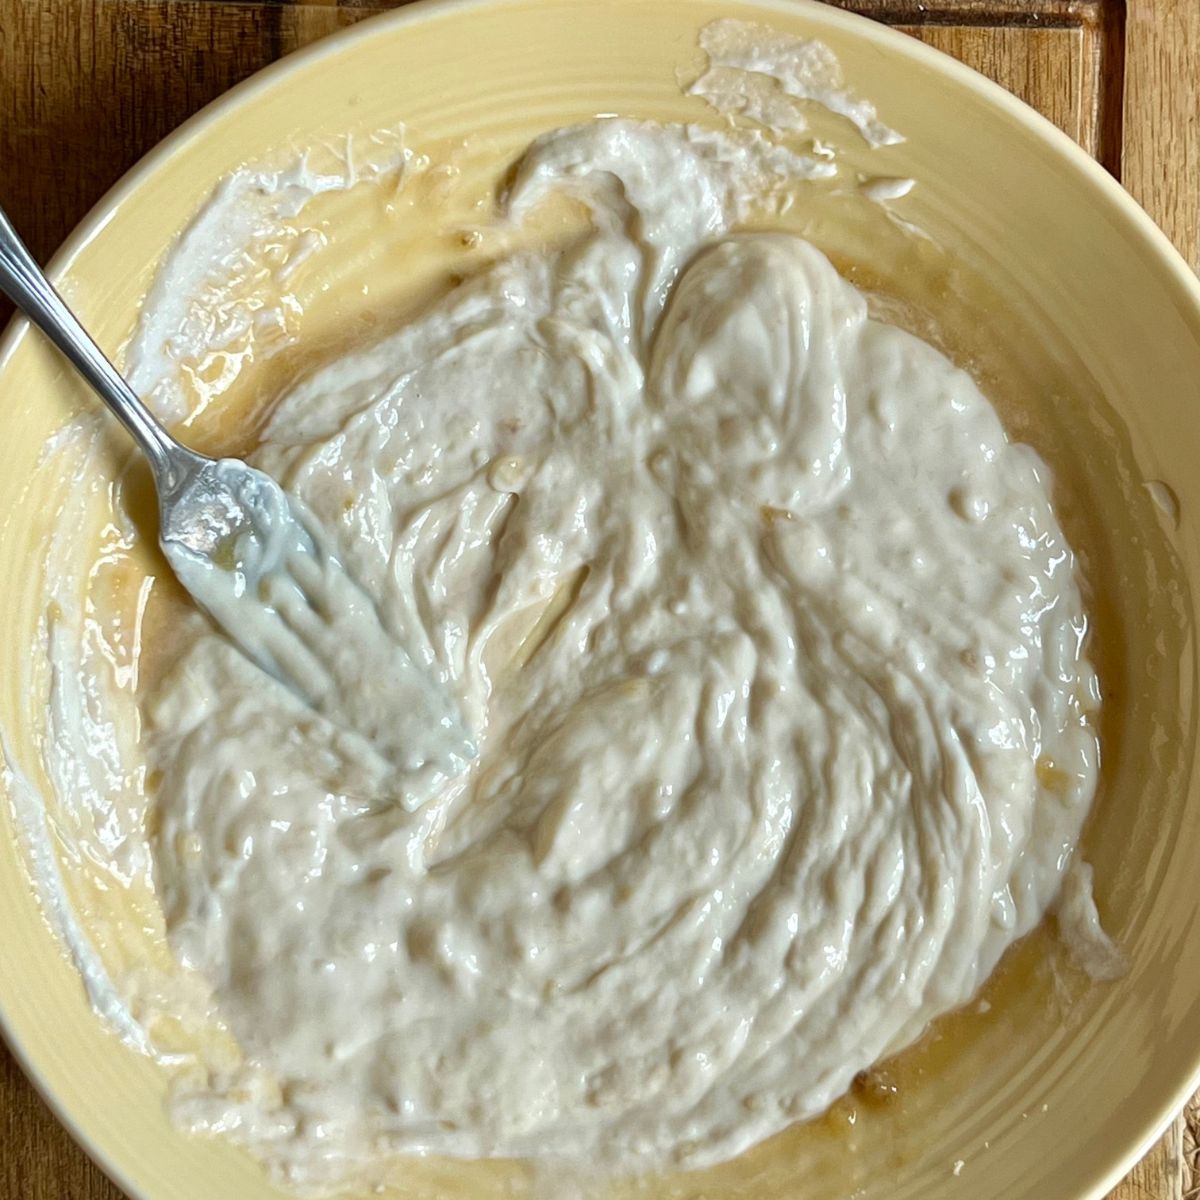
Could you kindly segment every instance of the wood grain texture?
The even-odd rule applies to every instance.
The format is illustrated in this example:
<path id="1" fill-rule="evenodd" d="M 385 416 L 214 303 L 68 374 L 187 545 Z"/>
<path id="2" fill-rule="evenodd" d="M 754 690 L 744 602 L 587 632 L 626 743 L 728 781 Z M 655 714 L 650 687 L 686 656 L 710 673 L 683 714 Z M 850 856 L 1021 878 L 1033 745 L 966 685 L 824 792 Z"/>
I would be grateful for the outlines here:
<path id="1" fill-rule="evenodd" d="M 1183 1115 L 1181 1184 L 1182 1200 L 1200 1200 L 1200 1095 L 1196 1096 L 1186 1108 Z"/>
<path id="2" fill-rule="evenodd" d="M 1200 4 L 1195 0 L 1126 0 L 1124 139 L 1121 178 L 1127 188 L 1171 238 L 1194 268 L 1200 266 L 1200 76 Z"/>
<path id="3" fill-rule="evenodd" d="M 267 63 L 372 11 L 358 6 L 315 4 L 294 5 L 233 0 L 0 0 L 0 198 L 37 257 L 48 257 L 88 209 L 119 176 L 185 118 Z"/>
<path id="4" fill-rule="evenodd" d="M 1118 1187 L 1111 1192 L 1107 1200 L 1175 1200 L 1183 1196 L 1184 1180 L 1183 1144 L 1184 1122 L 1182 1117 L 1174 1122 L 1164 1135 Z"/>
<path id="5" fill-rule="evenodd" d="M 0 1196 L 5 1200 L 124 1200 L 124 1194 L 112 1184 L 71 1139 L 24 1077 L 12 1056 L 0 1045 Z"/>
<path id="6" fill-rule="evenodd" d="M 846 8 L 889 24 L 938 24 L 980 28 L 1009 27 L 1042 28 L 1075 25 L 1095 21 L 1106 6 L 1120 4 L 1122 0 L 824 0 L 837 7 Z"/>
<path id="7" fill-rule="evenodd" d="M 253 71 L 303 45 L 400 0 L 0 0 L 0 200 L 43 262 L 111 183 L 182 120 Z M 1200 0 L 830 0 L 897 26 L 960 59 L 1007 87 L 1049 117 L 1119 176 L 1195 267 L 1200 259 Z M 74 1144 L 0 1047 L 0 1200 L 121 1200 L 121 1194 Z M 1197 1100 L 1109 1200 L 1200 1200 L 1200 1105 Z"/>
<path id="8" fill-rule="evenodd" d="M 975 27 L 944 24 L 900 25 L 913 36 L 965 62 L 1030 103 L 1094 155 L 1099 147 L 1098 95 L 1101 88 L 1092 64 L 1091 32 L 1079 26 L 1025 28 L 1020 26 Z"/>

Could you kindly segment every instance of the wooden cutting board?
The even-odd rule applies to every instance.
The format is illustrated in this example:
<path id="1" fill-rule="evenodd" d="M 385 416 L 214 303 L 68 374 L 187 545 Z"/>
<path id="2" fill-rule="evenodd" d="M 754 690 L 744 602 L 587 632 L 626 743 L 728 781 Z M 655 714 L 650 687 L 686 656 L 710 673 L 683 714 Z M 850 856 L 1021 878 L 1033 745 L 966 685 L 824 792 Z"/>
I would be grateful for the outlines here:
<path id="1" fill-rule="evenodd" d="M 185 117 L 264 64 L 336 29 L 395 5 L 379 0 L 0 0 L 0 201 L 43 262 L 111 183 Z M 1163 228 L 1195 268 L 1200 261 L 1200 0 L 830 0 L 905 30 L 997 80 L 1047 115 L 1116 175 Z M 0 1047 L 0 1200 L 120 1200 L 120 1193 L 72 1142 L 54 1119 L 6 1052 Z M 1109 1200 L 1200 1200 L 1200 1096 Z"/>

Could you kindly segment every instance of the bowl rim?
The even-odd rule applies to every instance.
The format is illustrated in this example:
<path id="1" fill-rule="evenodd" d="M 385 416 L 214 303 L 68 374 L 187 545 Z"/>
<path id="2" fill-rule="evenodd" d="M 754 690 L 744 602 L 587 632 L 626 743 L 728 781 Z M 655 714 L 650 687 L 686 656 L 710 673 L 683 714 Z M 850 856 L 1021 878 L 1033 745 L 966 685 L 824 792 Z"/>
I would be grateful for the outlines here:
<path id="1" fill-rule="evenodd" d="M 1033 139 L 1041 142 L 1092 189 L 1135 239 L 1137 251 L 1156 260 L 1200 341 L 1200 279 L 1161 228 L 1114 176 L 1046 117 L 999 84 L 946 53 L 881 22 L 819 0 L 721 0 L 732 13 L 740 9 L 786 12 L 812 21 L 819 38 L 821 26 L 861 40 L 884 52 L 893 52 L 972 91 Z M 485 9 L 515 7 L 525 0 L 415 0 L 396 9 L 375 15 L 327 35 L 264 66 L 207 103 L 170 132 L 120 176 L 78 222 L 46 264 L 45 274 L 58 287 L 83 249 L 103 231 L 115 213 L 162 164 L 183 151 L 205 129 L 231 110 L 249 103 L 294 71 L 346 52 L 361 41 L 390 36 L 410 26 Z M 76 1144 L 132 1200 L 155 1200 L 131 1181 L 117 1145 L 101 1145 L 55 1093 L 15 1030 L 0 992 L 0 1038 L 40 1098 Z M 1200 1057 L 1142 1124 L 1142 1136 L 1093 1171 L 1076 1200 L 1102 1200 L 1151 1149 L 1200 1086 Z M 0 334 L 0 379 L 31 327 L 18 311 Z M 587 4 L 593 0 L 556 0 L 560 3 Z"/>

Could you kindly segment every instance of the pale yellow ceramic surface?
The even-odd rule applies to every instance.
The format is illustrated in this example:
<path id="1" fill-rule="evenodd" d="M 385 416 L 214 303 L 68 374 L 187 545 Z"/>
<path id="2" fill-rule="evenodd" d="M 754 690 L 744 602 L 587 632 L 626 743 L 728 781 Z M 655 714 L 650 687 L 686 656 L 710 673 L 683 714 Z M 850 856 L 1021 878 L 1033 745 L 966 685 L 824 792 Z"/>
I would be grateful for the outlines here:
<path id="1" fill-rule="evenodd" d="M 678 90 L 699 63 L 695 32 L 709 18 L 736 13 L 824 39 L 839 53 L 849 78 L 909 140 L 872 161 L 872 170 L 916 176 L 920 185 L 901 211 L 934 238 L 929 244 L 853 207 L 842 225 L 829 205 L 797 219 L 862 282 L 918 304 L 949 348 L 990 387 L 1013 430 L 1037 445 L 1054 467 L 1066 519 L 1093 584 L 1098 656 L 1106 690 L 1105 784 L 1085 840 L 1105 924 L 1128 954 L 1129 972 L 1114 985 L 1092 985 L 1071 971 L 1051 934 L 1042 931 L 1011 955 L 987 994 L 992 1010 L 943 1021 L 933 1042 L 900 1060 L 900 1098 L 885 1104 L 858 1103 L 701 1178 L 651 1181 L 620 1194 L 658 1196 L 1016 1200 L 1100 1196 L 1148 1145 L 1197 1080 L 1200 1051 L 1200 778 L 1195 769 L 1193 628 L 1200 567 L 1200 288 L 1165 240 L 1108 177 L 1039 117 L 959 65 L 899 35 L 813 3 L 514 0 L 499 3 L 417 6 L 366 24 L 264 73 L 188 124 L 103 201 L 55 263 L 63 288 L 104 345 L 115 351 L 129 334 L 155 262 L 221 175 L 276 148 L 406 121 L 422 146 L 455 146 L 465 176 L 489 180 L 533 133 L 600 113 L 711 120 Z M 252 1200 L 275 1195 L 251 1160 L 223 1143 L 184 1139 L 163 1116 L 164 1073 L 104 1031 L 36 908 L 4 805 L 0 810 L 0 1008 L 10 1041 L 68 1125 L 132 1194 L 145 1200 Z M 6 617 L 0 655 L 0 720 L 19 759 L 30 762 L 42 711 L 26 684 L 41 587 L 38 547 L 59 481 L 35 467 L 46 436 L 88 401 L 38 339 L 19 329 L 0 353 L 0 604 Z M 520 1169 L 425 1163 L 407 1172 L 411 1194 L 470 1198 L 501 1194 Z M 438 252 L 416 243 L 430 213 L 408 212 L 414 241 L 387 259 L 436 284 Z M 370 252 L 370 225 L 348 230 L 342 295 Z M 1154 505 L 1144 481 L 1166 480 L 1181 504 L 1177 529 Z M 380 282 L 371 320 L 413 293 L 403 276 Z M 319 281 L 308 279 L 326 337 L 352 303 L 318 303 Z M 882 270 L 866 270 L 872 229 L 881 230 Z"/>

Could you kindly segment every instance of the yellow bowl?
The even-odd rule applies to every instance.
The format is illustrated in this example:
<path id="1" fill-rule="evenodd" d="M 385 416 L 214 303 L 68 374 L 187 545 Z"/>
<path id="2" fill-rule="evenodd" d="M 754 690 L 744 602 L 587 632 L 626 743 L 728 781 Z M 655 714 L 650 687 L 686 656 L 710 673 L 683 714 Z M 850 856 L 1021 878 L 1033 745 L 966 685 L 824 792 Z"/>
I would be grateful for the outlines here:
<path id="1" fill-rule="evenodd" d="M 1101 1196 L 1151 1143 L 1200 1077 L 1200 794 L 1195 767 L 1195 605 L 1200 576 L 1200 286 L 1158 230 L 1106 174 L 1040 117 L 961 65 L 896 33 L 816 3 L 763 0 L 496 0 L 419 5 L 357 27 L 267 70 L 190 121 L 120 183 L 67 242 L 51 272 L 101 343 L 115 352 L 129 336 L 156 262 L 222 175 L 275 149 L 406 122 L 422 145 L 454 149 L 463 173 L 490 180 L 535 132 L 606 112 L 663 119 L 712 120 L 678 85 L 698 65 L 697 30 L 712 18 L 733 13 L 828 42 L 850 80 L 908 140 L 861 165 L 919 181 L 900 211 L 928 240 L 848 205 L 845 220 L 816 205 L 803 228 L 861 282 L 908 301 L 993 394 L 1015 434 L 1034 443 L 1054 468 L 1063 512 L 1091 582 L 1096 651 L 1106 692 L 1103 786 L 1083 845 L 1095 869 L 1100 914 L 1128 958 L 1128 971 L 1112 984 L 1092 984 L 1073 970 L 1050 931 L 1034 935 L 1009 955 L 987 993 L 988 1004 L 948 1019 L 899 1065 L 900 1096 L 885 1105 L 859 1099 L 702 1177 L 661 1179 L 615 1190 L 619 1195 L 1009 1199 Z M 14 1050 L 64 1122 L 127 1191 L 146 1200 L 276 1197 L 255 1163 L 227 1143 L 185 1138 L 164 1116 L 165 1070 L 122 1046 L 90 1009 L 77 973 L 40 913 L 21 853 L 14 804 L 31 800 L 9 769 L 0 817 L 0 1015 Z M 7 755 L 37 784 L 37 744 L 45 723 L 33 646 L 45 591 L 39 546 L 55 515 L 64 479 L 38 458 L 48 435 L 91 402 L 44 344 L 18 323 L 0 351 L 0 589 L 8 624 L 0 655 L 0 718 Z M 525 1177 L 514 1165 L 429 1163 L 411 1165 L 400 1193 L 441 1196 L 511 1195 Z M 401 244 L 406 276 L 372 310 L 377 323 L 447 270 L 421 239 L 429 213 L 409 212 Z M 326 339 L 357 312 L 348 285 L 322 309 Z M 369 228 L 348 231 L 343 286 L 371 253 Z"/>

